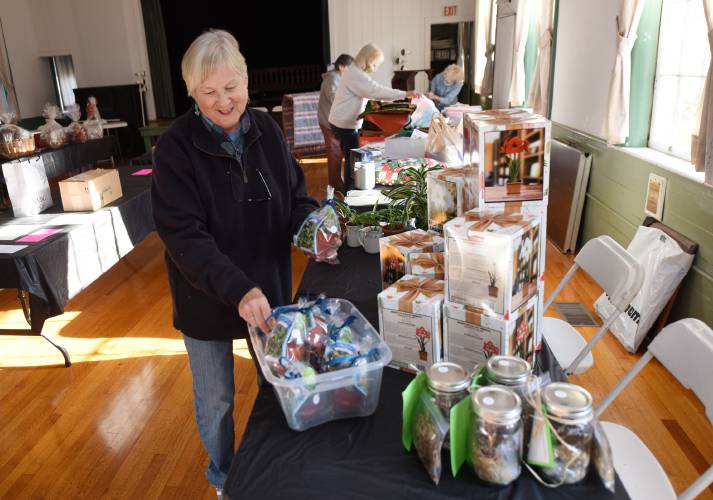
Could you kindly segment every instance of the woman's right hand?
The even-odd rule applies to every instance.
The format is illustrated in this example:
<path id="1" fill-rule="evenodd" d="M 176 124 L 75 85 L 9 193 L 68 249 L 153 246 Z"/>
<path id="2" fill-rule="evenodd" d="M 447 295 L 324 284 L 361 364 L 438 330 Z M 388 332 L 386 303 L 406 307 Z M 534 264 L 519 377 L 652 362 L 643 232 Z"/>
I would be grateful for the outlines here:
<path id="1" fill-rule="evenodd" d="M 267 299 L 259 288 L 255 287 L 248 291 L 242 298 L 237 307 L 240 316 L 249 326 L 260 329 L 266 334 L 271 331 L 274 321 L 271 317 L 271 308 Z"/>

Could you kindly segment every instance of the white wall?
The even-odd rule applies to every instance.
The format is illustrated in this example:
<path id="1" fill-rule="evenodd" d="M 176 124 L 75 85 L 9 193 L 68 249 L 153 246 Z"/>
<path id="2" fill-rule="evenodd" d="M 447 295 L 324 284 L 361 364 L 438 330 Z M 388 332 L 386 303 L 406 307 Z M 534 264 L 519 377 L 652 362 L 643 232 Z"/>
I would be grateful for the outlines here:
<path id="1" fill-rule="evenodd" d="M 11 70 L 18 100 L 20 116 L 35 116 L 41 113 L 42 106 L 48 101 L 54 101 L 54 94 L 50 79 L 50 71 L 47 62 L 40 59 L 38 55 L 38 41 L 35 30 L 34 16 L 29 2 L 13 0 L 0 0 L 0 13 Z"/>
<path id="2" fill-rule="evenodd" d="M 328 0 L 331 58 L 333 62 L 340 53 L 348 53 L 354 56 L 362 46 L 368 43 L 374 43 L 380 47 L 385 55 L 385 61 L 373 76 L 380 83 L 390 86 L 393 72 L 397 68 L 393 62 L 402 48 L 410 52 L 406 57 L 407 63 L 404 69 L 425 69 L 430 67 L 430 24 L 475 21 L 475 0 Z M 444 6 L 457 5 L 457 16 L 443 17 Z M 417 90 L 425 90 L 425 75 L 421 74 L 417 78 Z"/>
<path id="3" fill-rule="evenodd" d="M 136 82 L 135 72 L 146 71 L 148 87 L 147 98 L 147 110 L 149 119 L 155 118 L 155 109 L 151 84 L 140 0 L 0 0 L 0 15 L 3 21 L 12 72 L 22 116 L 34 116 L 40 114 L 45 102 L 54 101 L 54 94 L 48 63 L 43 57 L 58 55 L 72 55 L 78 87 L 130 84 Z"/>

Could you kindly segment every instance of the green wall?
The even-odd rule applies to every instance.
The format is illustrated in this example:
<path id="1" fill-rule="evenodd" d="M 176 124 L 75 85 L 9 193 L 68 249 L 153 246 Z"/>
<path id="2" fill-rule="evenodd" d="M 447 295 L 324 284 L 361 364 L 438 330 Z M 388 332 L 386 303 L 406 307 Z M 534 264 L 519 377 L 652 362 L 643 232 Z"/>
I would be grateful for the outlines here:
<path id="1" fill-rule="evenodd" d="M 645 216 L 643 209 L 649 172 L 668 178 L 666 197 L 662 222 L 686 236 L 699 244 L 699 250 L 692 267 L 685 279 L 670 319 L 671 321 L 686 317 L 697 317 L 709 325 L 713 325 L 713 188 L 678 175 L 615 149 L 607 147 L 604 141 L 590 137 L 558 124 L 553 124 L 553 138 L 572 140 L 593 154 L 592 166 L 580 233 L 580 245 L 592 238 L 606 233 L 624 246 L 628 245 Z"/>

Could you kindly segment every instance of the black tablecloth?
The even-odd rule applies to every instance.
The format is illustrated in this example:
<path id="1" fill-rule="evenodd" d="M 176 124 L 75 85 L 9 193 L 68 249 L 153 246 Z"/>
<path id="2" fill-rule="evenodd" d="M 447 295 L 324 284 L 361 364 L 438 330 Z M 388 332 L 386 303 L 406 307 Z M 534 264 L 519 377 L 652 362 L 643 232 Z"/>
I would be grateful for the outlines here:
<path id="1" fill-rule="evenodd" d="M 232 499 L 313 499 L 318 498 L 412 500 L 423 498 L 445 499 L 458 498 L 524 499 L 561 498 L 596 499 L 629 498 L 617 478 L 617 495 L 611 495 L 601 484 L 593 471 L 579 484 L 553 489 L 543 487 L 525 470 L 516 482 L 506 488 L 495 488 L 479 482 L 466 463 L 455 479 L 451 476 L 449 459 L 445 453 L 440 485 L 436 487 L 429 478 L 415 451 L 406 452 L 401 442 L 402 405 L 401 393 L 414 376 L 385 367 L 378 409 L 372 416 L 331 422 L 302 432 L 294 432 L 288 426 L 271 386 L 261 386 L 225 487 Z M 378 309 L 376 297 L 380 289 L 378 256 L 365 254 L 361 249 L 342 248 L 339 266 L 309 262 L 297 295 L 313 297 L 322 292 L 331 297 L 346 298 L 356 305 L 371 323 L 378 326 Z M 538 353 L 536 371 L 541 374 L 547 372 L 552 380 L 567 380 L 546 346 Z"/>
<path id="2" fill-rule="evenodd" d="M 13 218 L 11 212 L 0 213 L 0 228 L 10 225 L 31 225 L 46 229 L 57 229 L 61 231 L 36 243 L 21 243 L 11 239 L 4 239 L 0 234 L 0 245 L 28 245 L 15 253 L 0 253 L 0 288 L 14 288 L 31 293 L 33 330 L 40 328 L 45 319 L 63 313 L 65 305 L 72 295 L 68 286 L 69 235 L 83 224 L 58 224 L 52 221 L 60 214 L 64 214 L 58 190 L 52 192 L 55 205 L 36 217 Z M 129 242 L 123 242 L 121 250 L 119 241 L 113 242 L 119 255 L 126 254 L 127 246 L 134 247 L 153 230 L 150 194 L 151 175 L 141 176 L 132 176 L 138 167 L 119 168 L 123 197 L 86 217 L 96 220 L 108 212 L 107 218 L 110 222 L 116 238 L 128 238 Z M 103 240 L 102 245 L 112 244 Z M 98 248 L 100 242 L 93 242 Z"/>

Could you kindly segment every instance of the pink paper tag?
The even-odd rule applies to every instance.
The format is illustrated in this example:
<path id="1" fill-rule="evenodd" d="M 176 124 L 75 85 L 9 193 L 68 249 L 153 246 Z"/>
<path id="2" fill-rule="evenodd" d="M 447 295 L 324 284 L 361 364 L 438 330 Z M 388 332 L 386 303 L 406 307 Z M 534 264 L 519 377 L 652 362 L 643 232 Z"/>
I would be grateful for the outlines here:
<path id="1" fill-rule="evenodd" d="M 144 168 L 146 169 L 141 169 L 136 171 L 131 174 L 133 176 L 143 176 L 148 175 L 152 173 L 152 168 Z"/>
<path id="2" fill-rule="evenodd" d="M 31 243 L 38 242 L 48 237 L 62 231 L 59 229 L 41 229 L 14 241 L 18 242 L 22 242 Z"/>

